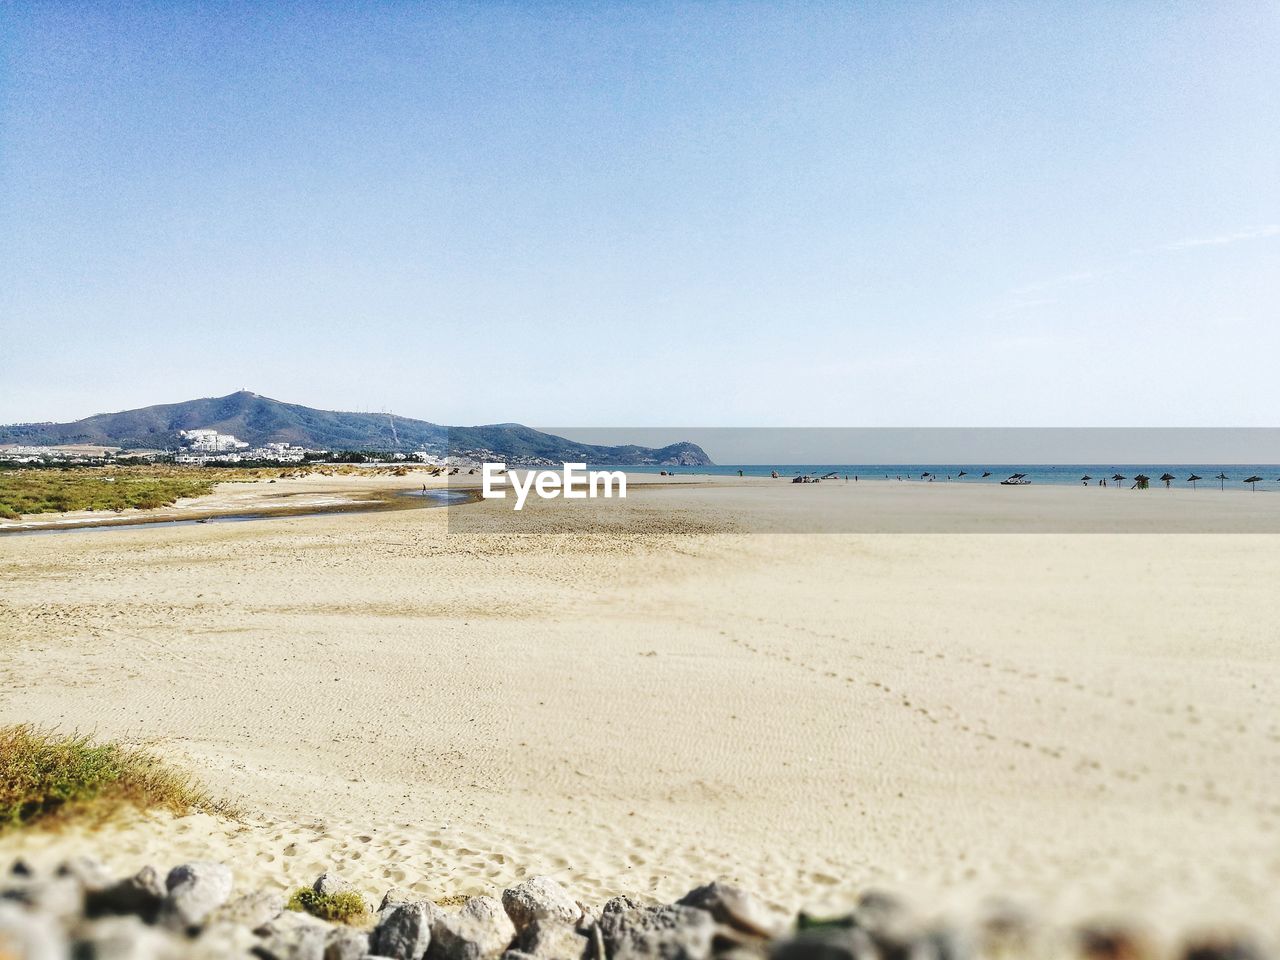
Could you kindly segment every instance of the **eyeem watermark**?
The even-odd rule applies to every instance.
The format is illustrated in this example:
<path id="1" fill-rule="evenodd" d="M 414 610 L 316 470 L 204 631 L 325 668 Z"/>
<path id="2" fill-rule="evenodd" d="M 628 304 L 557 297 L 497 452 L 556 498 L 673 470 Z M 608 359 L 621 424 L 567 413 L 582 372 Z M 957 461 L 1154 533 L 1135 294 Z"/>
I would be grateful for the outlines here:
<path id="1" fill-rule="evenodd" d="M 482 498 L 487 499 L 506 499 L 507 493 L 502 487 L 509 483 L 515 492 L 514 510 L 521 511 L 530 493 L 535 492 L 541 499 L 552 499 L 562 496 L 566 499 L 611 498 L 616 495 L 620 498 L 626 498 L 626 474 L 621 471 L 588 471 L 585 463 L 565 463 L 562 471 L 550 470 L 526 470 L 523 474 L 509 473 L 505 463 L 485 462 L 482 467 Z"/>

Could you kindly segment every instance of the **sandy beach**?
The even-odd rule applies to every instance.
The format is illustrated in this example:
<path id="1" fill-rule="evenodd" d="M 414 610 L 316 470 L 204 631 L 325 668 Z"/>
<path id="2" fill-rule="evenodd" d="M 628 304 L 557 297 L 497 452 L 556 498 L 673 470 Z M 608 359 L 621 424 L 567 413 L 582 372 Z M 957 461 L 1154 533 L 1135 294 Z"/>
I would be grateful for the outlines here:
<path id="1" fill-rule="evenodd" d="M 789 484 L 681 481 L 637 492 L 622 535 L 448 534 L 448 511 L 428 509 L 0 538 L 0 723 L 31 722 L 149 745 L 249 811 L 244 821 L 137 819 L 94 832 L 21 832 L 0 839 L 0 854 L 48 858 L 88 849 L 119 869 L 198 856 L 234 862 L 246 882 L 296 886 L 332 866 L 373 893 L 413 878 L 429 897 L 491 893 L 526 875 L 551 873 L 584 898 L 642 892 L 670 898 L 714 877 L 732 878 L 786 908 L 845 904 L 869 885 L 889 886 L 946 909 L 992 894 L 1016 897 L 1069 919 L 1126 910 L 1161 925 L 1280 916 L 1280 592 L 1280 560 L 1273 535 L 973 533 L 973 514 L 999 516 L 1000 489 L 887 484 L 821 487 L 802 508 Z M 787 510 L 865 509 L 869 497 L 928 519 L 927 533 L 823 535 L 740 534 L 744 503 L 789 496 Z M 278 482 L 269 494 L 339 497 L 426 481 L 312 478 Z M 1063 487 L 1033 491 L 1060 516 L 1090 516 L 1100 492 Z M 1276 510 L 1270 497 L 1232 494 L 1214 500 L 1243 528 Z M 1104 495 L 1110 510 L 1185 511 L 1186 495 Z M 262 484 L 236 484 L 235 497 L 263 495 Z"/>

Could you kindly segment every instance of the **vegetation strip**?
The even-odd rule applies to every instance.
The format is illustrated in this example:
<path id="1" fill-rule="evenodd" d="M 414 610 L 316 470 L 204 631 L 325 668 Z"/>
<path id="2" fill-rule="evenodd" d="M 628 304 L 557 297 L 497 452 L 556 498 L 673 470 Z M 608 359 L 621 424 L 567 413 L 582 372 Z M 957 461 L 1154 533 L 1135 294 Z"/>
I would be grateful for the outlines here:
<path id="1" fill-rule="evenodd" d="M 62 735 L 24 724 L 0 728 L 0 832 L 28 825 L 82 815 L 105 816 L 127 806 L 143 810 L 156 809 L 182 814 L 195 811 L 234 815 L 233 808 L 214 799 L 187 775 L 172 768 L 146 752 L 111 742 L 99 743 L 84 735 Z"/>

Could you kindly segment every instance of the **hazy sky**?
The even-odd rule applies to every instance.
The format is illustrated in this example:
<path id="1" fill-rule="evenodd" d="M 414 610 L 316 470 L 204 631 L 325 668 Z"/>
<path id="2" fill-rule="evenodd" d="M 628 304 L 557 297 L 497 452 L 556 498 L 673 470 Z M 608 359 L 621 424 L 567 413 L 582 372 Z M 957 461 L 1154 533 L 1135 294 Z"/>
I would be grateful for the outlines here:
<path id="1" fill-rule="evenodd" d="M 312 406 L 390 410 L 447 423 L 506 421 L 595 425 L 1275 425 L 1280 390 L 1280 5 L 1262 2 L 471 4 L 0 3 L 0 421 L 77 418 L 96 412 L 247 389 Z"/>
<path id="2" fill-rule="evenodd" d="M 609 444 L 632 443 L 657 447 L 681 441 L 696 442 L 718 464 L 950 464 L 954 465 L 1037 464 L 1280 464 L 1280 428 L 707 428 L 675 426 L 664 428 L 548 428 L 551 432 L 583 442 Z"/>

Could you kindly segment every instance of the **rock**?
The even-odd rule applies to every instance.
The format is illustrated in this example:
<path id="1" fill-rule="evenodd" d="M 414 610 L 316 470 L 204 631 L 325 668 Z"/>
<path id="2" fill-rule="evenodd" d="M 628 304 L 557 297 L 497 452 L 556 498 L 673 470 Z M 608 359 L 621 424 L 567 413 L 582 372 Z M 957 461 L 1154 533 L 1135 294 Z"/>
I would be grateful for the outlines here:
<path id="1" fill-rule="evenodd" d="M 84 908 L 89 917 L 129 914 L 137 915 L 148 923 L 153 923 L 157 917 L 167 893 L 166 887 L 157 870 L 151 866 L 145 866 L 133 876 L 116 882 L 104 888 L 87 892 Z"/>
<path id="2" fill-rule="evenodd" d="M 1151 944 L 1137 931 L 1113 924 L 1084 926 L 1075 932 L 1079 955 L 1082 960 L 1153 960 L 1157 953 Z"/>
<path id="3" fill-rule="evenodd" d="M 915 957 L 918 953 L 932 958 L 933 952 L 925 938 L 925 930 L 906 901 L 886 892 L 871 890 L 862 894 L 856 904 L 853 915 L 854 924 L 867 932 L 881 953 L 889 957 Z"/>
<path id="4" fill-rule="evenodd" d="M 602 912 L 599 924 L 608 955 L 616 960 L 653 957 L 665 960 L 701 960 L 710 956 L 716 924 L 710 912 L 685 905 L 637 906 L 624 898 L 616 898 L 608 903 Z"/>
<path id="5" fill-rule="evenodd" d="M 12 878 L 0 891 L 0 900 L 17 903 L 29 910 L 40 912 L 62 919 L 78 917 L 84 909 L 85 893 L 80 883 L 74 877 L 63 876 L 50 878 L 26 877 Z"/>
<path id="6" fill-rule="evenodd" d="M 624 895 L 620 895 L 614 897 L 607 901 L 601 910 L 600 916 L 603 917 L 605 913 L 613 913 L 641 909 L 648 905 L 638 901 L 631 897 Z"/>
<path id="7" fill-rule="evenodd" d="M 285 910 L 278 916 L 259 927 L 255 931 L 261 939 L 253 951 L 263 960 L 323 960 L 331 929 L 329 924 L 308 914 Z"/>
<path id="8" fill-rule="evenodd" d="M 99 862 L 90 857 L 84 856 L 78 856 L 69 859 L 60 864 L 55 872 L 55 876 L 75 878 L 87 893 L 107 887 L 113 883 L 114 879 Z"/>
<path id="9" fill-rule="evenodd" d="M 1263 960 L 1264 954 L 1251 940 L 1243 936 L 1229 935 L 1213 935 L 1190 939 L 1184 946 L 1181 954 L 1182 960 Z"/>
<path id="10" fill-rule="evenodd" d="M 281 915 L 285 906 L 284 896 L 279 891 L 257 890 L 240 896 L 217 908 L 207 919 L 208 924 L 222 923 L 238 925 L 253 930 L 262 927 Z"/>
<path id="11" fill-rule="evenodd" d="M 792 938 L 775 944 L 769 955 L 771 960 L 880 960 L 881 954 L 866 931 L 857 928 L 832 926 L 803 931 Z"/>
<path id="12" fill-rule="evenodd" d="M 516 943 L 518 951 L 509 951 L 504 956 L 509 957 L 513 952 L 537 960 L 579 960 L 589 955 L 591 944 L 590 938 L 570 924 L 552 920 L 535 919 L 521 930 Z"/>
<path id="13" fill-rule="evenodd" d="M 259 944 L 258 938 L 253 934 L 248 926 L 236 923 L 216 921 L 211 917 L 202 928 L 198 937 L 194 942 L 187 941 L 186 951 L 183 955 L 186 960 L 222 960 L 229 957 L 250 957 Z"/>
<path id="14" fill-rule="evenodd" d="M 572 924 L 577 923 L 583 914 L 580 906 L 557 881 L 549 877 L 539 876 L 525 881 L 512 888 L 504 890 L 502 898 L 503 906 L 517 930 L 521 930 L 536 919 Z"/>
<path id="15" fill-rule="evenodd" d="M 370 938 L 368 933 L 347 927 L 337 926 L 330 931 L 324 950 L 324 960 L 361 960 L 368 955 Z"/>
<path id="16" fill-rule="evenodd" d="M 184 942 L 162 929 L 151 926 L 135 915 L 109 915 L 80 926 L 72 952 L 77 957 L 90 957 L 94 960 L 177 960 L 188 956 Z"/>
<path id="17" fill-rule="evenodd" d="M 206 861 L 197 861 L 174 867 L 166 877 L 167 895 L 161 909 L 161 915 L 167 924 L 186 929 L 197 927 L 203 923 L 209 914 L 228 900 L 232 887 L 232 874 L 229 868 L 222 864 Z"/>
<path id="18" fill-rule="evenodd" d="M 438 912 L 432 924 L 429 956 L 434 960 L 496 960 L 511 943 L 516 933 L 515 927 L 501 903 L 490 897 L 470 898 L 457 914 Z"/>
<path id="19" fill-rule="evenodd" d="M 381 916 L 370 937 L 369 949 L 372 953 L 395 960 L 419 960 L 424 957 L 431 942 L 431 926 L 438 909 L 427 900 L 390 906 Z"/>
<path id="20" fill-rule="evenodd" d="M 0 902 L 0 957 L 22 960 L 63 960 L 68 954 L 68 946 L 64 935 L 52 917 L 31 913 L 14 903 Z"/>
<path id="21" fill-rule="evenodd" d="M 353 890 L 352 884 L 332 872 L 326 871 L 319 876 L 314 882 L 312 888 L 316 893 L 326 896 L 330 896 L 342 892 Z"/>
<path id="22" fill-rule="evenodd" d="M 350 893 L 360 897 L 365 905 L 366 910 L 372 911 L 373 907 L 368 898 L 352 884 L 334 873 L 326 871 L 314 881 L 312 888 L 316 893 L 325 896 L 331 896 L 342 893 Z"/>
<path id="23" fill-rule="evenodd" d="M 917 948 L 917 955 L 930 960 L 967 960 L 975 954 L 972 943 L 962 930 L 949 926 L 943 926 L 927 931 Z"/>
<path id="24" fill-rule="evenodd" d="M 718 922 L 755 937 L 772 938 L 779 934 L 783 925 L 756 897 L 738 887 L 717 881 L 692 890 L 679 900 L 677 904 L 705 910 Z"/>
<path id="25" fill-rule="evenodd" d="M 403 904 L 421 901 L 421 897 L 403 888 L 396 887 L 387 890 L 382 899 L 378 908 L 379 915 L 390 908 Z"/>
<path id="26" fill-rule="evenodd" d="M 772 941 L 744 932 L 723 924 L 718 923 L 712 941 L 713 955 L 719 960 L 730 958 L 734 960 L 765 960 Z"/>

